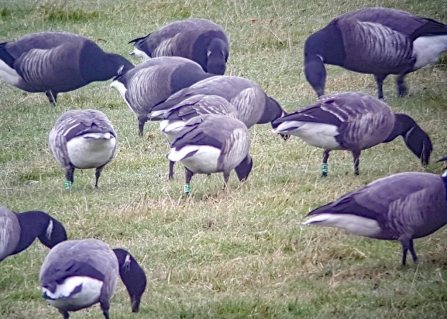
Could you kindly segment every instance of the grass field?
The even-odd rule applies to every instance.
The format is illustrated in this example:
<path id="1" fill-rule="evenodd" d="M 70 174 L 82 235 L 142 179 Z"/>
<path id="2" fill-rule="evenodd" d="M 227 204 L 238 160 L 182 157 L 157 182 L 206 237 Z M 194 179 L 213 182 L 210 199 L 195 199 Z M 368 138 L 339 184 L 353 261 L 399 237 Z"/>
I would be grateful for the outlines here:
<path id="1" fill-rule="evenodd" d="M 175 181 L 168 181 L 167 144 L 156 123 L 147 123 L 144 138 L 138 138 L 136 119 L 115 90 L 109 88 L 110 81 L 94 83 L 78 90 L 60 95 L 58 106 L 51 106 L 44 94 L 30 94 L 0 82 L 0 203 L 14 211 L 38 209 L 48 212 L 63 223 L 72 239 L 96 237 L 115 247 L 124 247 L 134 255 L 146 271 L 149 283 L 138 314 L 132 314 L 124 286 L 120 283 L 111 305 L 110 318 L 439 318 L 447 316 L 447 229 L 442 229 L 430 237 L 414 241 L 420 262 L 400 267 L 401 249 L 399 242 L 378 241 L 352 236 L 340 230 L 300 226 L 305 214 L 314 208 L 381 177 L 404 171 L 423 171 L 441 173 L 444 166 L 435 161 L 447 154 L 447 67 L 445 58 L 438 64 L 408 75 L 409 96 L 398 99 L 393 77 L 388 78 L 384 87 L 385 98 L 395 111 L 409 113 L 431 137 L 434 147 L 431 164 L 424 169 L 400 138 L 391 143 L 377 146 L 362 153 L 359 176 L 354 175 L 350 152 L 333 151 L 329 163 L 329 176 L 325 180 L 320 177 L 321 150 L 306 145 L 295 137 L 285 142 L 271 132 L 270 124 L 251 128 L 254 169 L 247 182 L 241 186 L 233 172 L 228 190 L 222 190 L 222 175 L 195 176 L 192 181 L 193 193 L 188 199 L 182 196 L 184 176 L 181 166 L 177 164 Z M 94 39 L 105 50 L 122 54 L 136 64 L 141 62 L 128 56 L 132 48 L 127 42 L 172 21 L 192 17 L 208 18 L 222 25 L 227 31 L 231 46 L 227 74 L 243 76 L 256 81 L 289 112 L 311 103 L 316 98 L 303 73 L 303 45 L 306 37 L 342 13 L 367 6 L 395 7 L 447 23 L 447 7 L 443 1 L 390 0 L 384 1 L 223 0 L 209 1 L 204 0 L 164 1 L 146 0 L 48 1 L 0 0 L 0 42 L 15 39 L 28 33 L 47 30 L 66 30 Z M 66 110 L 94 108 L 103 111 L 115 126 L 120 144 L 118 156 L 103 172 L 98 189 L 94 189 L 94 170 L 77 171 L 71 191 L 63 189 L 64 175 L 48 148 L 48 133 L 58 117 Z M 0 263 L 0 317 L 5 319 L 28 318 L 60 318 L 58 311 L 46 304 L 39 291 L 38 272 L 49 249 L 37 242 L 24 252 Z M 376 86 L 372 76 L 353 73 L 338 67 L 328 67 L 327 92 L 363 91 L 376 95 Z M 98 305 L 72 314 L 70 318 L 103 318 Z"/>

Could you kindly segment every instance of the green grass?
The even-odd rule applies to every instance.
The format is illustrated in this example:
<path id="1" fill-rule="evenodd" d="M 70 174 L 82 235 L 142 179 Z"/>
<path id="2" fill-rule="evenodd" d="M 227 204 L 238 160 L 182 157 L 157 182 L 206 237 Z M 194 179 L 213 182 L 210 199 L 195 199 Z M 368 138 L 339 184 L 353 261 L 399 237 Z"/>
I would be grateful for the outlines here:
<path id="1" fill-rule="evenodd" d="M 397 98 L 393 77 L 387 79 L 384 89 L 385 98 L 395 111 L 409 113 L 430 135 L 434 144 L 433 163 L 424 169 L 400 139 L 362 152 L 359 176 L 354 176 L 351 153 L 334 150 L 329 161 L 329 178 L 320 179 L 321 150 L 306 145 L 295 137 L 286 142 L 272 134 L 269 124 L 251 128 L 254 169 L 247 182 L 241 186 L 233 173 L 228 190 L 222 190 L 222 175 L 196 176 L 192 179 L 193 194 L 186 200 L 182 195 L 184 173 L 178 164 L 174 182 L 167 181 L 168 164 L 165 157 L 168 147 L 156 123 L 147 123 L 144 138 L 138 138 L 136 120 L 116 91 L 108 87 L 109 82 L 95 83 L 75 91 L 61 94 L 57 106 L 50 106 L 44 94 L 29 94 L 1 82 L 0 153 L 0 203 L 15 211 L 38 209 L 50 213 L 64 224 L 71 239 L 97 237 L 116 247 L 125 247 L 142 263 L 148 278 L 148 287 L 142 301 L 140 314 L 131 314 L 127 294 L 120 283 L 111 305 L 111 318 L 438 318 L 447 316 L 447 306 L 447 231 L 443 229 L 415 243 L 421 261 L 400 267 L 401 251 L 400 243 L 365 239 L 334 229 L 302 227 L 301 222 L 308 211 L 383 176 L 406 171 L 442 172 L 443 166 L 434 161 L 446 155 L 447 143 L 446 111 L 447 107 L 445 56 L 439 64 L 408 75 L 409 97 Z M 227 29 L 231 45 L 228 73 L 254 79 L 290 112 L 313 102 L 315 97 L 303 74 L 303 45 L 307 36 L 344 12 L 367 6 L 394 7 L 447 22 L 447 9 L 441 1 L 387 0 L 326 1 L 260 0 L 256 1 L 204 0 L 165 1 L 147 0 L 113 1 L 9 0 L 0 2 L 0 41 L 12 40 L 28 33 L 47 30 L 66 30 L 92 38 L 106 50 L 127 56 L 132 47 L 126 43 L 169 22 L 190 17 L 210 18 Z M 59 115 L 67 109 L 99 109 L 108 115 L 118 134 L 120 146 L 118 157 L 103 170 L 98 190 L 94 189 L 94 170 L 76 171 L 72 191 L 63 190 L 64 174 L 48 149 L 48 133 Z M 46 305 L 38 289 L 38 273 L 48 249 L 37 242 L 24 252 L 0 263 L 0 318 L 60 318 L 57 310 Z M 354 73 L 338 67 L 328 67 L 327 92 L 362 91 L 377 95 L 373 76 Z M 71 318 L 103 318 L 98 305 L 72 314 Z"/>

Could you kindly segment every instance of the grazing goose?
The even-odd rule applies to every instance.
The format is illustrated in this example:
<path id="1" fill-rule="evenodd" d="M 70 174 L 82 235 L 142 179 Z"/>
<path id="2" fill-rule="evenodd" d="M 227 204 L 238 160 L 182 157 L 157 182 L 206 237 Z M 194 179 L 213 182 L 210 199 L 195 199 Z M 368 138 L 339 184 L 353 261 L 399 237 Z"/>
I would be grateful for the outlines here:
<path id="1" fill-rule="evenodd" d="M 391 108 L 384 102 L 367 94 L 352 92 L 342 93 L 322 96 L 316 103 L 276 120 L 273 124 L 275 133 L 289 134 L 298 136 L 307 144 L 324 149 L 322 169 L 323 176 L 327 176 L 327 162 L 330 150 L 349 150 L 353 153 L 355 174 L 359 175 L 359 159 L 361 150 L 367 149 L 381 143 L 388 143 L 400 135 L 404 138 L 406 145 L 414 154 L 420 158 L 423 165 L 428 164 L 432 149 L 432 145 L 429 137 L 416 123 L 412 118 L 407 115 L 398 113 L 393 114 Z"/>
<path id="2" fill-rule="evenodd" d="M 205 72 L 217 75 L 224 75 L 229 53 L 229 46 L 226 34 L 222 27 L 206 19 L 188 19 L 186 20 L 178 21 L 168 24 L 144 37 L 134 39 L 128 43 L 134 43 L 134 50 L 131 54 L 147 59 L 162 56 L 180 56 L 198 62 Z"/>
<path id="3" fill-rule="evenodd" d="M 95 187 L 98 188 L 98 181 L 104 166 L 110 162 L 115 157 L 117 149 L 117 136 L 110 121 L 108 119 L 105 114 L 97 110 L 90 110 L 74 110 L 68 111 L 61 115 L 56 122 L 49 135 L 49 144 L 55 158 L 65 170 L 66 181 L 65 188 L 69 189 L 74 181 L 74 174 L 75 168 L 82 169 L 96 168 L 96 180 Z"/>
<path id="4" fill-rule="evenodd" d="M 346 194 L 335 201 L 315 209 L 307 215 L 308 219 L 303 223 L 321 226 L 336 227 L 344 229 L 349 233 L 377 239 L 390 240 L 399 240 L 403 248 L 402 264 L 406 265 L 406 256 L 409 249 L 414 261 L 418 260 L 413 245 L 413 239 L 424 237 L 436 231 L 447 223 L 447 172 L 441 176 L 429 173 L 408 172 L 393 175 L 376 180 L 364 187 Z"/>
<path id="5" fill-rule="evenodd" d="M 190 181 L 194 174 L 208 174 L 212 173 L 223 172 L 225 187 L 228 182 L 231 170 L 235 170 L 240 181 L 246 180 L 251 172 L 253 162 L 249 154 L 250 142 L 250 137 L 247 127 L 240 121 L 227 115 L 213 114 L 208 114 L 194 117 L 185 124 L 184 128 L 179 131 L 172 142 L 170 151 L 167 156 L 169 160 L 175 162 L 180 161 L 185 167 L 186 174 L 184 191 L 187 195 L 191 192 Z"/>
<path id="6" fill-rule="evenodd" d="M 67 239 L 66 231 L 62 224 L 58 221 L 44 212 L 38 211 L 29 211 L 21 213 L 16 213 L 12 212 L 5 207 L 0 206 L 0 262 L 9 256 L 22 252 L 27 248 L 38 238 L 41 243 L 50 248 Z"/>
<path id="7" fill-rule="evenodd" d="M 116 77 L 110 86 L 118 91 L 130 109 L 137 115 L 139 126 L 139 136 L 143 135 L 144 126 L 153 107 L 162 102 L 174 93 L 199 81 L 211 76 L 213 76 L 203 71 L 199 64 L 181 57 L 157 57 L 149 60 L 136 66 L 136 67 L 120 76 Z"/>
<path id="8" fill-rule="evenodd" d="M 122 249 L 112 249 L 105 243 L 96 239 L 85 239 L 83 240 L 71 240 L 63 242 L 51 249 L 42 265 L 39 278 L 44 298 L 62 314 L 64 319 L 69 319 L 69 311 L 77 311 L 91 306 L 99 302 L 105 318 L 109 319 L 110 302 L 115 290 L 119 274 L 130 296 L 132 312 L 138 312 L 141 298 L 146 287 L 146 277 L 144 271 L 130 253 Z"/>
<path id="9" fill-rule="evenodd" d="M 324 64 L 337 65 L 356 72 L 374 74 L 378 88 L 378 98 L 383 99 L 383 92 L 382 88 L 384 79 L 390 74 L 398 74 L 397 81 L 398 92 L 401 97 L 407 93 L 407 88 L 404 81 L 406 75 L 438 60 L 439 54 L 447 50 L 447 25 L 441 23 L 434 20 L 411 15 L 410 13 L 394 9 L 378 8 L 366 8 L 344 14 L 334 19 L 325 27 L 309 36 L 305 42 L 304 55 L 304 70 L 306 78 L 318 96 L 324 95 L 326 72 Z"/>
<path id="10" fill-rule="evenodd" d="M 164 113 L 185 99 L 191 96 L 200 94 L 207 95 L 215 95 L 223 97 L 235 107 L 239 115 L 239 120 L 243 122 L 249 128 L 255 124 L 262 124 L 270 122 L 286 114 L 277 101 L 267 95 L 259 85 L 253 81 L 241 77 L 233 76 L 216 76 L 200 81 L 187 88 L 181 90 L 171 96 L 165 101 L 154 107 L 151 114 L 151 118 L 161 120 Z"/>
<path id="11" fill-rule="evenodd" d="M 214 95 L 195 95 L 185 99 L 172 108 L 167 110 L 163 115 L 164 120 L 160 121 L 160 129 L 167 137 L 170 143 L 173 141 L 176 135 L 185 125 L 187 121 L 196 116 L 207 114 L 220 114 L 230 116 L 234 118 L 238 118 L 238 113 L 234 106 L 222 97 Z M 169 172 L 169 179 L 173 179 L 174 173 L 174 162 L 170 161 Z"/>
<path id="12" fill-rule="evenodd" d="M 72 91 L 95 81 L 105 81 L 134 67 L 128 60 L 118 54 L 106 53 L 93 41 L 82 36 L 66 32 L 41 32 L 27 35 L 15 41 L 0 43 L 0 77 L 8 83 L 28 92 L 44 92 L 52 104 L 56 103 L 58 93 Z"/>

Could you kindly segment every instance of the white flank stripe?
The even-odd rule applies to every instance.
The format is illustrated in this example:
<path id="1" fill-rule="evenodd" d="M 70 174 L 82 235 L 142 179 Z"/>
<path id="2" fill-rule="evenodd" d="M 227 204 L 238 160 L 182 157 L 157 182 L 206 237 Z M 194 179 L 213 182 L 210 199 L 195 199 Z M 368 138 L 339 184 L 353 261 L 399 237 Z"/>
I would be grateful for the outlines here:
<path id="1" fill-rule="evenodd" d="M 12 85 L 17 85 L 21 78 L 15 70 L 7 65 L 3 60 L 0 60 L 0 77 L 6 82 Z"/>
<path id="2" fill-rule="evenodd" d="M 144 51 L 137 49 L 139 48 L 134 48 L 134 49 L 131 53 L 131 55 L 134 55 L 145 60 L 149 60 L 150 58 Z"/>
<path id="3" fill-rule="evenodd" d="M 150 115 L 151 118 L 159 117 L 163 117 L 171 108 L 170 109 L 162 110 L 160 110 L 152 111 Z"/>
<path id="4" fill-rule="evenodd" d="M 413 43 L 413 54 L 416 58 L 416 62 L 414 68 L 416 70 L 430 64 L 437 62 L 440 54 L 447 50 L 447 35 L 440 35 L 436 36 L 418 37 Z"/>
<path id="5" fill-rule="evenodd" d="M 165 133 L 171 133 L 175 134 L 185 126 L 186 123 L 187 122 L 178 120 L 179 121 L 173 121 L 165 120 L 160 123 L 160 130 Z"/>
<path id="6" fill-rule="evenodd" d="M 167 137 L 170 143 L 171 142 L 172 142 L 175 137 L 176 134 L 183 128 L 184 128 L 186 122 L 182 121 L 174 121 L 172 122 L 168 120 L 163 120 L 165 121 L 160 122 L 160 131 L 162 131 Z"/>
<path id="7" fill-rule="evenodd" d="M 221 150 L 211 146 L 188 145 L 177 151 L 172 147 L 168 155 L 168 159 L 175 162 L 180 160 L 182 164 L 190 170 L 195 173 L 201 173 L 205 174 L 217 172 L 218 159 L 221 153 Z M 183 159 L 186 155 L 195 150 L 197 150 L 197 152 L 194 156 Z"/>
<path id="8" fill-rule="evenodd" d="M 73 277 L 68 277 L 62 284 L 58 285 L 54 294 L 42 287 L 42 292 L 47 294 L 51 298 L 56 300 L 47 300 L 51 305 L 57 308 L 64 308 L 64 305 L 76 306 L 81 308 L 82 307 L 88 306 L 98 301 L 101 293 L 101 289 L 103 285 L 103 282 L 86 276 L 75 276 Z M 82 288 L 81 291 L 71 296 L 70 295 L 75 288 L 82 284 Z"/>
<path id="9" fill-rule="evenodd" d="M 289 134 L 294 135 L 299 137 L 306 143 L 313 146 L 325 149 L 331 150 L 340 149 L 340 146 L 337 142 L 335 138 L 338 134 L 338 126 L 326 124 L 309 122 L 292 121 L 288 121 L 280 124 L 273 132 L 276 133 Z"/>
<path id="10" fill-rule="evenodd" d="M 311 217 L 302 224 L 306 225 L 311 224 L 319 226 L 334 227 L 341 228 L 352 234 L 359 235 L 367 237 L 374 237 L 380 233 L 381 229 L 377 221 L 375 220 L 358 216 L 349 214 L 337 214 L 323 213 Z"/>
<path id="11" fill-rule="evenodd" d="M 273 132 L 278 134 L 281 133 L 287 133 L 292 134 L 292 132 L 298 129 L 297 126 L 299 127 L 301 124 L 301 122 L 295 121 L 286 121 L 282 123 L 277 127 L 277 128 L 273 130 Z"/>

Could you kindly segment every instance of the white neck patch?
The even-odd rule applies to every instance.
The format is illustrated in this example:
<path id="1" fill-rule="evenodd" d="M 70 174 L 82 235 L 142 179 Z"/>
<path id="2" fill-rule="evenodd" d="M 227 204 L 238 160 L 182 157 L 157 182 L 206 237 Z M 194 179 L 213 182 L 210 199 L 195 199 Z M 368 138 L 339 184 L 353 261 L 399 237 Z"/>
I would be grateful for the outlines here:
<path id="1" fill-rule="evenodd" d="M 130 256 L 128 253 L 125 258 L 125 260 L 122 267 L 123 269 L 124 267 L 125 271 L 128 271 L 130 269 L 130 265 L 131 261 Z"/>
<path id="2" fill-rule="evenodd" d="M 51 239 L 52 229 L 53 231 L 53 225 L 54 227 L 53 222 L 51 218 L 50 221 L 47 227 L 46 231 L 46 235 L 47 239 Z"/>

